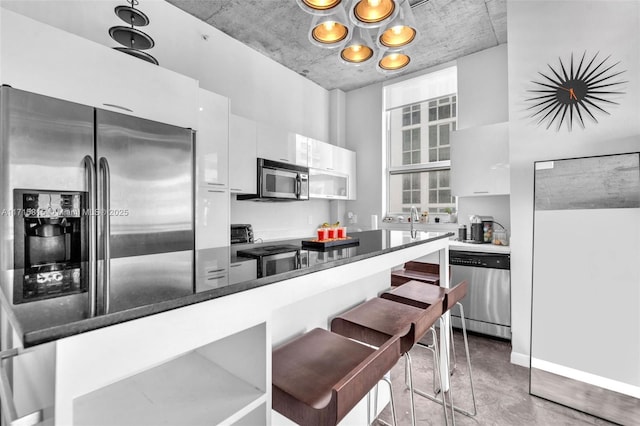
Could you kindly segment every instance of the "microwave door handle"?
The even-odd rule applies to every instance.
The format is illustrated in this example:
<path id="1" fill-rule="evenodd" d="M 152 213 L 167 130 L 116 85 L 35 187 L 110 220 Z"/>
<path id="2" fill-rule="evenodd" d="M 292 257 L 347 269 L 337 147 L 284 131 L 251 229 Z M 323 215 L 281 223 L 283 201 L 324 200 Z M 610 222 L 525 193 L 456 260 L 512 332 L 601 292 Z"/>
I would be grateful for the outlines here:
<path id="1" fill-rule="evenodd" d="M 107 158 L 101 157 L 99 161 L 100 168 L 102 172 L 103 180 L 102 207 L 103 211 L 100 212 L 103 219 L 103 251 L 104 255 L 103 272 L 103 298 L 104 312 L 105 314 L 109 313 L 110 303 L 110 229 L 110 218 L 109 214 L 110 206 L 110 170 Z"/>
<path id="2" fill-rule="evenodd" d="M 296 198 L 300 198 L 302 185 L 301 178 L 300 174 L 297 174 L 296 177 Z"/>
<path id="3" fill-rule="evenodd" d="M 83 160 L 85 171 L 86 187 L 88 192 L 89 224 L 89 257 L 88 268 L 89 284 L 88 289 L 89 311 L 89 316 L 93 318 L 96 314 L 97 297 L 96 276 L 96 239 L 97 235 L 96 220 L 96 178 L 95 165 L 91 155 L 86 155 Z"/>

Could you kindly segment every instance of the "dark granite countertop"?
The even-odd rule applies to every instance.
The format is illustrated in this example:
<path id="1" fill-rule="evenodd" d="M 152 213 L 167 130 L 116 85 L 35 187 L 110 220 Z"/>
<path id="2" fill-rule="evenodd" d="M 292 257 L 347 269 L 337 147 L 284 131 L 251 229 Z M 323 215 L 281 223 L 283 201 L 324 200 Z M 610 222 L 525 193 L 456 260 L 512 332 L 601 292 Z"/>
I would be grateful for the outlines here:
<path id="1" fill-rule="evenodd" d="M 127 303 L 111 313 L 89 316 L 89 300 L 87 291 L 78 291 L 44 299 L 31 301 L 22 297 L 22 280 L 14 277 L 22 271 L 4 271 L 0 277 L 0 302 L 16 332 L 22 339 L 23 347 L 33 346 L 77 334 L 220 297 L 248 290 L 295 277 L 338 266 L 435 240 L 450 237 L 453 233 L 436 233 L 418 232 L 417 238 L 411 238 L 409 231 L 377 230 L 351 233 L 351 237 L 358 240 L 358 244 L 322 251 L 302 248 L 303 238 L 259 244 L 247 244 L 199 251 L 195 254 L 199 262 L 218 262 L 224 264 L 233 264 L 249 259 L 238 255 L 238 251 L 276 245 L 292 245 L 300 248 L 299 256 L 301 260 L 294 269 L 271 272 L 262 271 L 262 276 L 214 288 L 198 288 L 194 283 L 187 289 L 170 291 L 156 279 L 141 282 L 139 291 L 128 294 Z"/>

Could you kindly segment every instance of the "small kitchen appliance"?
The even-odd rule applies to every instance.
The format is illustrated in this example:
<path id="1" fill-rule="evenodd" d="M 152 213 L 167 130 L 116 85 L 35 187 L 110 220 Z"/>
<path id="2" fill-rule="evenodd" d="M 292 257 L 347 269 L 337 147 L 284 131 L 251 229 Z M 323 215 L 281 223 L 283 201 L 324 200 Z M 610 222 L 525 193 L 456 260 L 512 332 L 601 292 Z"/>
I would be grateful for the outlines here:
<path id="1" fill-rule="evenodd" d="M 493 239 L 493 216 L 485 216 L 473 215 L 470 216 L 471 230 L 470 240 L 467 242 L 474 243 L 491 243 Z"/>
<path id="2" fill-rule="evenodd" d="M 309 168 L 297 165 L 270 160 L 262 158 L 257 158 L 257 194 L 239 194 L 236 199 L 241 200 L 266 201 L 284 201 L 309 200 Z"/>
<path id="3" fill-rule="evenodd" d="M 230 229 L 231 227 L 230 244 L 254 243 L 254 239 L 252 225 L 248 224 L 231 224 Z"/>

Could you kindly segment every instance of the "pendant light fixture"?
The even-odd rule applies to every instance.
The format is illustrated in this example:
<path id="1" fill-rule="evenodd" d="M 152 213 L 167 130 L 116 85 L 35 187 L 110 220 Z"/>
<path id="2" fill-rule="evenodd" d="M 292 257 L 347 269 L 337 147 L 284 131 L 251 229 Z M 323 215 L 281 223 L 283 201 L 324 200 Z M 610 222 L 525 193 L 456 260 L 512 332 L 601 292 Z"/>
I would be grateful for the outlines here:
<path id="1" fill-rule="evenodd" d="M 342 6 L 338 5 L 326 13 L 319 15 L 315 15 L 312 20 L 311 26 L 309 32 L 309 39 L 311 43 L 319 47 L 334 48 L 341 47 L 347 42 L 351 35 L 351 31 L 346 14 Z"/>
<path id="2" fill-rule="evenodd" d="M 397 52 L 383 51 L 380 56 L 378 60 L 377 65 L 378 71 L 386 74 L 400 71 L 408 66 L 410 62 L 410 56 L 405 53 L 401 52 Z"/>
<path id="3" fill-rule="evenodd" d="M 152 38 L 142 31 L 135 28 L 137 26 L 144 26 L 148 25 L 150 21 L 146 15 L 134 7 L 139 4 L 139 0 L 127 0 L 130 6 L 116 6 L 114 10 L 115 14 L 121 19 L 131 25 L 129 26 L 114 26 L 109 29 L 109 35 L 117 42 L 125 47 L 115 47 L 114 49 L 154 64 L 158 66 L 158 61 L 148 53 L 143 51 L 152 48 L 155 44 Z"/>
<path id="4" fill-rule="evenodd" d="M 387 74 L 402 71 L 410 64 L 411 58 L 405 49 L 414 43 L 419 36 L 409 0 L 296 0 L 301 9 L 313 16 L 309 33 L 309 39 L 312 44 L 325 48 L 340 48 L 339 59 L 344 63 L 356 66 L 375 61 L 378 71 Z M 372 42 L 371 32 L 375 32 L 375 43 Z"/>
<path id="5" fill-rule="evenodd" d="M 380 48 L 397 49 L 405 48 L 411 45 L 415 40 L 417 36 L 417 31 L 415 23 L 415 19 L 408 1 L 403 1 L 399 6 L 399 10 L 396 16 L 387 26 L 380 28 L 378 33 L 377 42 Z"/>
<path id="6" fill-rule="evenodd" d="M 350 10 L 350 16 L 353 23 L 358 26 L 365 28 L 376 28 L 385 24 L 395 17 L 397 13 L 397 2 L 394 0 L 353 0 Z"/>
<path id="7" fill-rule="evenodd" d="M 374 55 L 373 44 L 370 36 L 367 30 L 356 27 L 353 31 L 353 35 L 349 41 L 341 51 L 340 56 L 341 60 L 345 63 L 356 65 L 360 65 L 369 61 Z"/>

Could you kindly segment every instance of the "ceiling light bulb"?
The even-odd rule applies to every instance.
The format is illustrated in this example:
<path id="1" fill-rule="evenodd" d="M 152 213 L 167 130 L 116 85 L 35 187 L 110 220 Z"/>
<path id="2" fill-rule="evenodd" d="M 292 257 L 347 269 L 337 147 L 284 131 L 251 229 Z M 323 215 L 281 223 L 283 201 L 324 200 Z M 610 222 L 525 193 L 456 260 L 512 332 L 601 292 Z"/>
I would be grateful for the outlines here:
<path id="1" fill-rule="evenodd" d="M 378 64 L 381 69 L 385 71 L 392 71 L 401 69 L 405 67 L 409 64 L 410 60 L 409 56 L 405 54 L 401 53 L 393 53 L 383 57 Z"/>
<path id="2" fill-rule="evenodd" d="M 310 8 L 316 10 L 326 10 L 331 9 L 339 4 L 342 0 L 302 0 L 303 3 Z"/>
<path id="3" fill-rule="evenodd" d="M 416 30 L 411 27 L 403 25 L 398 25 L 393 27 L 392 27 L 383 32 L 379 39 L 380 44 L 388 48 L 397 48 L 406 46 L 414 40 L 416 36 Z"/>
<path id="4" fill-rule="evenodd" d="M 341 58 L 345 61 L 354 64 L 358 64 L 366 61 L 370 59 L 373 55 L 373 51 L 369 46 L 356 44 L 348 47 L 342 50 L 341 54 Z"/>
<path id="5" fill-rule="evenodd" d="M 336 22 L 332 21 L 328 21 L 323 23 L 324 29 L 327 31 L 332 31 L 334 28 L 336 24 Z"/>
<path id="6" fill-rule="evenodd" d="M 396 8 L 396 4 L 394 0 L 360 0 L 355 6 L 353 10 L 356 18 L 358 21 L 366 24 L 375 24 L 381 22 L 390 17 L 394 12 Z"/>
<path id="7" fill-rule="evenodd" d="M 349 32 L 348 28 L 339 22 L 333 21 L 324 21 L 313 28 L 311 32 L 311 36 L 316 42 L 329 47 L 338 43 L 346 39 Z"/>

